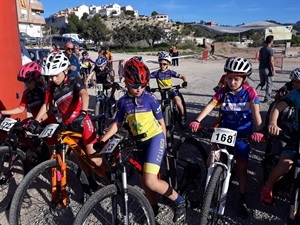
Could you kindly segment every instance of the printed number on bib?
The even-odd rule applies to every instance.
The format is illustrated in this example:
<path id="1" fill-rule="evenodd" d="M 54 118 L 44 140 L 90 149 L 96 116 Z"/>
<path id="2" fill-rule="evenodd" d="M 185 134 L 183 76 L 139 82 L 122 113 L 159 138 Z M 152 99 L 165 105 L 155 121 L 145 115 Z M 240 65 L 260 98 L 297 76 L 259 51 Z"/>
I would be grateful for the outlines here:
<path id="1" fill-rule="evenodd" d="M 14 125 L 17 121 L 17 120 L 10 118 L 6 117 L 1 123 L 0 125 L 0 129 L 5 131 L 9 131 Z"/>
<path id="2" fill-rule="evenodd" d="M 41 133 L 40 132 L 39 138 L 43 138 L 50 137 L 48 138 L 52 137 L 52 136 L 59 125 L 60 124 L 56 124 L 55 123 L 47 125 Z"/>
<path id="3" fill-rule="evenodd" d="M 225 145 L 233 147 L 234 146 L 236 141 L 237 131 L 231 130 L 232 129 L 222 128 L 215 128 L 215 129 L 212 135 L 211 140 L 212 143 L 216 143 Z"/>
<path id="4" fill-rule="evenodd" d="M 113 138 L 108 141 L 108 142 L 103 148 L 100 153 L 101 154 L 105 154 L 112 153 L 117 146 L 121 140 L 120 138 Z"/>

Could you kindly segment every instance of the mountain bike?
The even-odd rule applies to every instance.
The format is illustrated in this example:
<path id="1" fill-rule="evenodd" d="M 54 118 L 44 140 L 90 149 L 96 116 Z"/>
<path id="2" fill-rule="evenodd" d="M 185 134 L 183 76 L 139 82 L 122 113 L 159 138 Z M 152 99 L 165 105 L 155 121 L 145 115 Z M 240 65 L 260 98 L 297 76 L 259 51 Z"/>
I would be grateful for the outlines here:
<path id="1" fill-rule="evenodd" d="M 145 196 L 137 189 L 132 186 L 127 184 L 127 176 L 128 164 L 133 165 L 141 174 L 142 170 L 142 166 L 136 162 L 131 157 L 131 152 L 138 151 L 138 150 L 135 146 L 135 141 L 145 137 L 144 134 L 129 138 L 128 132 L 119 132 L 112 137 L 104 147 L 97 143 L 94 146 L 95 149 L 102 149 L 100 153 L 108 166 L 111 177 L 111 184 L 100 189 L 91 196 L 85 203 L 77 215 L 73 225 L 92 224 L 123 224 L 127 225 L 132 224 L 155 224 L 155 219 L 153 211 L 150 204 Z"/>
<path id="2" fill-rule="evenodd" d="M 225 128 L 216 128 L 212 131 L 208 129 L 202 127 L 202 132 L 212 132 L 211 141 L 212 144 L 217 144 L 217 150 L 211 151 L 210 163 L 208 168 L 204 195 L 203 200 L 201 205 L 200 222 L 199 224 L 203 225 L 210 224 L 218 224 L 219 216 L 224 214 L 227 194 L 229 186 L 231 175 L 232 175 L 235 162 L 234 157 L 234 147 L 237 137 L 237 131 L 232 130 Z M 241 140 L 247 140 L 245 137 Z"/>
<path id="3" fill-rule="evenodd" d="M 63 124 L 50 124 L 40 133 L 39 138 L 44 139 L 57 135 L 57 143 L 54 148 L 50 159 L 34 167 L 24 178 L 18 187 L 13 198 L 9 213 L 9 224 L 51 224 L 53 220 L 61 224 L 72 224 L 75 217 L 83 204 L 91 193 L 88 180 L 84 172 L 80 169 L 76 163 L 68 159 L 70 152 L 74 153 L 99 177 L 103 177 L 106 175 L 104 171 L 91 162 L 83 147 L 82 138 L 82 134 L 71 131 Z M 105 116 L 100 114 L 96 119 L 103 120 Z"/>
<path id="4" fill-rule="evenodd" d="M 42 146 L 39 140 L 36 135 L 26 131 L 23 127 L 23 122 L 8 117 L 0 121 L 0 130 L 6 133 L 4 142 L 3 142 L 0 147 L 0 208 L 4 208 L 8 206 L 18 185 L 28 171 L 39 163 L 46 159 L 48 150 L 46 146 Z M 45 154 L 45 157 L 41 156 Z"/>
<path id="5" fill-rule="evenodd" d="M 116 101 L 114 97 L 112 98 L 108 97 L 108 89 L 103 87 L 105 87 L 105 85 L 112 85 L 110 84 L 104 84 L 98 83 L 100 84 L 95 84 L 96 101 L 95 110 L 95 116 L 97 116 L 101 114 L 105 114 L 106 118 L 112 118 L 116 110 Z M 96 123 L 96 127 L 97 131 L 104 131 L 104 127 L 105 123 Z M 112 83 L 113 87 L 118 90 L 122 88 L 121 87 L 119 84 L 115 83 Z"/>
<path id="6" fill-rule="evenodd" d="M 180 194 L 184 196 L 189 202 L 191 207 L 195 208 L 199 207 L 204 190 L 204 184 L 207 170 L 206 166 L 207 154 L 205 149 L 200 142 L 190 136 L 182 137 L 179 141 L 175 143 L 174 133 L 175 119 L 179 113 L 177 108 L 174 104 L 172 99 L 168 96 L 169 90 L 181 88 L 181 85 L 176 85 L 165 92 L 166 95 L 162 97 L 162 110 L 166 125 L 166 136 L 167 146 L 165 158 L 162 167 L 162 179 L 166 180 L 170 185 L 173 188 Z M 151 92 L 159 91 L 161 89 L 153 88 Z M 184 108 L 185 107 L 184 100 L 183 101 Z"/>

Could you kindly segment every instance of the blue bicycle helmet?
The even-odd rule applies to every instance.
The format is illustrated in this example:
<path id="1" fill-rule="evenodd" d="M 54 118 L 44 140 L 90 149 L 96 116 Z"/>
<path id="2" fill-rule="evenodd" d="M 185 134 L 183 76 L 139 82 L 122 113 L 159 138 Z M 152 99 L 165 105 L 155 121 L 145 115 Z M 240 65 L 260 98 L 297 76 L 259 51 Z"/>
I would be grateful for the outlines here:
<path id="1" fill-rule="evenodd" d="M 96 61 L 95 62 L 97 66 L 105 66 L 107 63 L 107 59 L 104 57 L 103 57 L 96 59 Z"/>
<path id="2" fill-rule="evenodd" d="M 165 60 L 169 62 L 171 65 L 172 59 L 172 57 L 168 55 L 163 52 L 161 52 L 158 57 L 158 61 L 160 62 L 161 60 Z"/>

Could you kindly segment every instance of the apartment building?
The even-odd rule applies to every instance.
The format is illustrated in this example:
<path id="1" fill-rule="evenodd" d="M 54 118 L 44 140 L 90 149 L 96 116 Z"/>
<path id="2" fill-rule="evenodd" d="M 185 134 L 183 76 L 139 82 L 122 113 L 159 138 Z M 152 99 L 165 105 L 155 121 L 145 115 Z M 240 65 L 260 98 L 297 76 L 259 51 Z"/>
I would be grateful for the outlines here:
<path id="1" fill-rule="evenodd" d="M 44 8 L 42 3 L 37 0 L 16 0 L 17 12 L 19 26 L 19 30 L 20 32 L 24 32 L 31 36 L 36 37 L 42 38 L 43 36 L 42 27 L 46 24 L 45 20 L 40 14 L 44 12 Z"/>

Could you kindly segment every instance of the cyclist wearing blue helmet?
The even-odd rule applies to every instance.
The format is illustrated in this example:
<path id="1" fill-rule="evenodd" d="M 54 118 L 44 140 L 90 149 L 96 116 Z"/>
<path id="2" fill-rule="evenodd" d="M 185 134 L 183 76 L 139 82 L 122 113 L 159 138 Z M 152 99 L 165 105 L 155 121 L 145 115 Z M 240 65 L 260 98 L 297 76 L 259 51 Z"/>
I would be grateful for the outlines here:
<path id="1" fill-rule="evenodd" d="M 98 57 L 95 62 L 95 66 L 92 72 L 90 77 L 92 77 L 95 75 L 97 84 L 103 84 L 103 88 L 106 90 L 112 88 L 111 93 L 111 99 L 114 99 L 115 88 L 114 85 L 112 85 L 114 82 L 114 76 L 113 76 L 111 71 L 107 65 L 108 62 L 106 58 L 104 57 Z"/>

